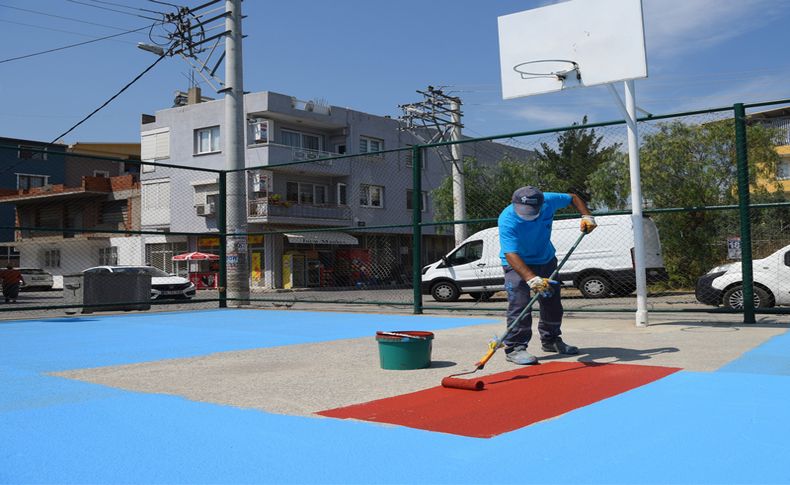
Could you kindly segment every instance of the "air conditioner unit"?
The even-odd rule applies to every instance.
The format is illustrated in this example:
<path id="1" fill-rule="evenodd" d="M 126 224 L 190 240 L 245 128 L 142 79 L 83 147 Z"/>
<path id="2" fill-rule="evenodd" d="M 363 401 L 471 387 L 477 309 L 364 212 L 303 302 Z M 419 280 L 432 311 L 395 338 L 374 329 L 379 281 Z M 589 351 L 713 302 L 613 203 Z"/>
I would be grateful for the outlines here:
<path id="1" fill-rule="evenodd" d="M 196 210 L 196 214 L 199 216 L 207 216 L 215 214 L 215 203 L 208 203 L 206 204 L 198 204 L 195 206 Z"/>

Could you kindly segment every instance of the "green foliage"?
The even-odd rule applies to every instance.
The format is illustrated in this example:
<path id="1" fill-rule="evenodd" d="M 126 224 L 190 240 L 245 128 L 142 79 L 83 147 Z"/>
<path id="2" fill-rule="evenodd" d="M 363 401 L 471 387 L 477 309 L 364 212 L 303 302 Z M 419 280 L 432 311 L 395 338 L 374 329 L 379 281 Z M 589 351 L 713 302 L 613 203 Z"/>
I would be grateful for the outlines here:
<path id="1" fill-rule="evenodd" d="M 545 191 L 576 193 L 585 198 L 589 198 L 588 176 L 600 166 L 614 157 L 621 157 L 618 144 L 603 147 L 603 136 L 597 136 L 594 129 L 580 127 L 557 134 L 556 149 L 546 143 L 541 143 L 541 150 L 536 152 L 534 158 L 527 160 L 519 160 L 507 157 L 490 166 L 481 166 L 475 158 L 467 158 L 464 163 L 467 220 L 497 218 L 499 214 L 510 202 L 514 190 L 524 185 L 534 185 Z M 446 221 L 453 220 L 452 178 L 448 176 L 432 194 L 437 220 Z M 495 226 L 497 222 L 469 224 L 469 233 Z M 585 116 L 582 126 L 588 121 Z M 448 225 L 443 232 L 448 232 Z"/>
<path id="2" fill-rule="evenodd" d="M 600 211 L 627 209 L 630 205 L 630 184 L 628 156 L 619 143 L 605 146 L 604 139 L 592 129 L 585 128 L 586 116 L 579 128 L 558 133 L 555 144 L 543 143 L 533 159 L 521 160 L 506 158 L 491 166 L 481 166 L 474 157 L 464 160 L 467 219 L 495 219 L 510 200 L 513 191 L 520 186 L 535 185 L 545 191 L 576 193 L 586 199 L 591 207 Z M 734 121 L 730 119 L 700 124 L 688 124 L 677 121 L 641 126 L 643 139 L 640 151 L 642 192 L 648 208 L 688 208 L 738 204 L 737 167 Z M 653 215 L 659 228 L 665 264 L 673 286 L 692 287 L 699 276 L 726 259 L 726 238 L 740 235 L 738 210 L 690 211 Z M 775 177 L 779 158 L 774 148 L 778 143 L 778 132 L 761 124 L 747 126 L 748 151 L 752 203 L 785 201 Z M 752 240 L 768 249 L 783 245 L 776 235 L 777 228 L 790 227 L 787 208 L 752 212 Z M 453 221 L 452 178 L 448 177 L 432 193 L 437 221 Z M 493 222 L 469 224 L 469 234 L 497 224 Z M 442 227 L 445 233 L 453 233 L 450 225 Z M 767 255 L 760 250 L 759 257 Z"/>
<path id="3" fill-rule="evenodd" d="M 642 193 L 648 207 L 662 208 L 715 206 L 737 204 L 737 165 L 734 120 L 725 120 L 691 126 L 678 121 L 658 124 L 656 131 L 645 133 L 640 153 Z M 726 257 L 726 237 L 739 235 L 738 210 L 725 211 L 707 212 L 699 211 L 656 215 L 655 219 L 659 227 L 665 264 L 673 285 L 693 286 L 696 278 Z M 775 150 L 776 132 L 762 125 L 752 125 L 747 128 L 748 154 L 750 165 L 751 194 L 753 202 L 772 198 L 769 188 L 777 187 L 776 174 L 778 156 Z M 627 156 L 611 158 L 590 175 L 589 182 L 594 198 L 611 209 L 625 209 L 629 206 L 630 186 Z"/>
<path id="4" fill-rule="evenodd" d="M 538 178 L 538 186 L 545 187 L 554 192 L 576 193 L 588 202 L 592 196 L 588 182 L 591 174 L 595 172 L 600 166 L 617 158 L 620 153 L 620 144 L 616 143 L 608 146 L 602 146 L 604 136 L 597 136 L 594 129 L 582 128 L 587 122 L 587 116 L 582 119 L 581 128 L 570 130 L 560 133 L 557 137 L 557 149 L 552 148 L 548 143 L 541 143 L 541 151 L 537 153 L 535 167 Z M 575 122 L 572 126 L 580 126 Z"/>

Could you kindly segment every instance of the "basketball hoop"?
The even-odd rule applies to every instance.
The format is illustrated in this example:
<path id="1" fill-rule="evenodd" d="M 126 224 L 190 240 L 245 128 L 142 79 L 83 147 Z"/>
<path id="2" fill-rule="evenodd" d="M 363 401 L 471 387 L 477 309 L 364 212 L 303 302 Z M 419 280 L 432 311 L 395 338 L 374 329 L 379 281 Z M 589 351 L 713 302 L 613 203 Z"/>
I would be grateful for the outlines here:
<path id="1" fill-rule="evenodd" d="M 553 59 L 551 60 L 540 60 L 524 62 L 514 66 L 513 70 L 520 74 L 522 79 L 551 78 L 555 78 L 559 81 L 565 82 L 569 77 L 577 82 L 581 82 L 581 75 L 578 64 L 574 61 L 568 60 Z"/>

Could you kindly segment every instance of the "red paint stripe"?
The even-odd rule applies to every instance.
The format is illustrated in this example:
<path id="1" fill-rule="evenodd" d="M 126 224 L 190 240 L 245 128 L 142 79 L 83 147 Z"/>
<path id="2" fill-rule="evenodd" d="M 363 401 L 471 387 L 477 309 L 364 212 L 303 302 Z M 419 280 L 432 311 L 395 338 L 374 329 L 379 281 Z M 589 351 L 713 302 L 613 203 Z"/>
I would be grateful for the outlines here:
<path id="1" fill-rule="evenodd" d="M 348 418 L 399 425 L 427 430 L 481 438 L 488 438 L 557 416 L 649 383 L 680 370 L 676 368 L 618 364 L 596 364 L 576 362 L 554 362 L 483 377 L 487 387 L 482 392 L 436 387 L 412 393 L 331 410 L 321 411 L 319 415 L 344 419 Z"/>

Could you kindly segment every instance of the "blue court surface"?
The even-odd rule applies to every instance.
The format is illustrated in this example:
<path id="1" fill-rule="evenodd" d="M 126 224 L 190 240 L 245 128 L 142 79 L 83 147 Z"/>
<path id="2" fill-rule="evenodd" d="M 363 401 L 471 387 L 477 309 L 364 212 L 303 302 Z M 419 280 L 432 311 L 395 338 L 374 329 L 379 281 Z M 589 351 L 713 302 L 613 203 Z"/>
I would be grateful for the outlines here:
<path id="1" fill-rule="evenodd" d="M 445 329 L 492 322 L 488 319 L 376 315 L 283 311 L 215 310 L 199 312 L 110 316 L 8 322 L 0 324 L 0 484 L 86 483 L 117 484 L 140 483 L 298 483 L 369 484 L 615 483 L 642 484 L 691 483 L 790 483 L 787 440 L 790 435 L 790 335 L 781 334 L 715 373 L 682 372 L 550 420 L 485 440 L 357 421 L 277 415 L 258 411 L 198 402 L 172 396 L 133 392 L 47 375 L 51 372 L 204 355 L 209 353 L 372 336 L 381 328 Z"/>

